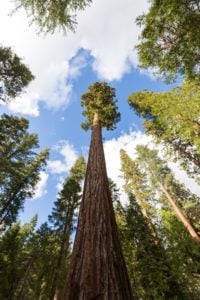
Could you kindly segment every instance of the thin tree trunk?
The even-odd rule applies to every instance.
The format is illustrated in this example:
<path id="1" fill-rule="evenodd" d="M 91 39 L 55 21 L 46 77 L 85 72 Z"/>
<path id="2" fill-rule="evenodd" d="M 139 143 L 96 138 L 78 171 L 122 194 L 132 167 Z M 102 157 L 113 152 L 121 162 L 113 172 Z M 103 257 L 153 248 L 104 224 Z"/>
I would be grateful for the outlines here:
<path id="1" fill-rule="evenodd" d="M 53 300 L 58 300 L 59 299 L 58 296 L 58 291 L 56 287 L 54 294 Z"/>
<path id="2" fill-rule="evenodd" d="M 59 278 L 60 270 L 62 266 L 63 260 L 65 256 L 67 249 L 69 245 L 69 240 L 71 224 L 69 226 L 68 222 L 69 222 L 68 218 L 68 214 L 67 213 L 65 224 L 63 235 L 61 243 L 61 246 L 58 259 L 57 261 L 56 268 L 54 275 L 53 282 L 51 290 L 51 299 L 54 300 L 58 300 L 58 289 L 57 287 Z"/>
<path id="3" fill-rule="evenodd" d="M 186 218 L 178 204 L 177 204 L 165 188 L 162 183 L 159 182 L 160 187 L 162 191 L 165 195 L 169 202 L 173 208 L 180 221 L 182 222 L 184 226 L 187 230 L 191 236 L 198 244 L 200 247 L 200 238 L 199 236 L 191 225 L 188 219 Z"/>
<path id="4" fill-rule="evenodd" d="M 152 223 L 147 211 L 145 207 L 144 208 L 144 204 L 143 201 L 139 201 L 140 207 L 141 207 L 141 211 L 143 215 L 147 222 L 147 224 L 152 234 L 155 238 L 155 243 L 157 244 L 159 241 L 156 230 L 153 224 Z"/>
<path id="5" fill-rule="evenodd" d="M 31 270 L 32 272 L 32 269 L 31 269 L 34 262 L 36 258 L 35 254 L 30 260 L 27 267 L 26 271 L 22 279 L 22 283 L 19 283 L 20 286 L 21 284 L 20 292 L 19 290 L 19 294 L 16 298 L 19 300 L 23 300 L 25 296 L 25 291 L 23 290 L 27 287 L 25 285 L 28 279 L 29 279 L 28 277 L 30 273 Z"/>
<path id="6" fill-rule="evenodd" d="M 66 300 L 130 300 L 137 299 L 132 296 L 131 287 L 120 245 L 115 217 L 109 187 L 106 169 L 103 147 L 100 123 L 97 112 L 94 117 L 91 142 L 86 177 L 84 187 L 83 197 L 80 209 L 77 231 L 72 256 L 70 270 L 68 274 L 64 298 Z"/>

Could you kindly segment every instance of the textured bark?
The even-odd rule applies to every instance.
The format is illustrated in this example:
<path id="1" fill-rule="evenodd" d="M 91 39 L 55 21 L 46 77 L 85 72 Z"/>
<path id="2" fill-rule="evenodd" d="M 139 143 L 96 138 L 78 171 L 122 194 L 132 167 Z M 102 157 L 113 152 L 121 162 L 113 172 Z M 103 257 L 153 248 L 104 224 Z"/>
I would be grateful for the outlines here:
<path id="1" fill-rule="evenodd" d="M 137 299 L 132 296 L 132 292 L 118 236 L 118 234 L 108 181 L 105 162 L 102 139 L 100 122 L 96 113 L 95 115 L 93 125 L 89 157 L 82 201 L 80 209 L 78 225 L 72 256 L 71 265 L 67 280 L 64 298 L 66 300 L 130 300 Z"/>
<path id="2" fill-rule="evenodd" d="M 170 203 L 179 219 L 187 230 L 191 236 L 196 242 L 200 247 L 200 238 L 198 234 L 196 232 L 192 226 L 189 221 L 183 213 L 181 209 L 168 192 L 163 185 L 163 184 L 159 182 L 160 187 L 162 191 L 165 195 L 168 200 L 169 204 Z"/>

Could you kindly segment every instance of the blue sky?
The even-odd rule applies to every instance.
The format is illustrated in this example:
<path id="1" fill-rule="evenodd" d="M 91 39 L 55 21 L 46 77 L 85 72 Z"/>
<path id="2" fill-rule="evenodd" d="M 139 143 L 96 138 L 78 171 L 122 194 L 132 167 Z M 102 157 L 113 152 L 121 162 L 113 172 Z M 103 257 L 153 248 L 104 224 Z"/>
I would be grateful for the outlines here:
<path id="1" fill-rule="evenodd" d="M 81 128 L 82 117 L 80 103 L 80 97 L 87 89 L 89 85 L 96 81 L 107 81 L 111 86 L 116 88 L 116 92 L 121 118 L 116 130 L 109 132 L 103 131 L 105 153 L 109 176 L 121 187 L 119 152 L 121 147 L 125 148 L 130 155 L 134 155 L 135 146 L 139 143 L 149 143 L 150 139 L 142 133 L 142 122 L 128 106 L 127 99 L 132 92 L 148 89 L 156 91 L 168 90 L 170 87 L 155 79 L 150 72 L 142 72 L 137 68 L 138 62 L 137 55 L 134 47 L 137 43 L 140 30 L 136 25 L 134 21 L 136 17 L 148 9 L 148 1 L 117 0 L 94 0 L 92 6 L 77 15 L 78 26 L 75 34 L 69 33 L 67 36 L 60 32 L 43 37 L 36 34 L 37 28 L 28 26 L 29 22 L 23 10 L 11 17 L 7 15 L 13 7 L 11 1 L 1 0 L 0 7 L 0 31 L 1 43 L 6 46 L 11 46 L 15 52 L 23 58 L 25 63 L 29 65 L 36 78 L 23 95 L 6 106 L 1 106 L 1 113 L 5 112 L 27 117 L 30 122 L 30 131 L 38 134 L 41 148 L 49 147 L 50 151 L 50 156 L 46 170 L 41 173 L 41 180 L 38 185 L 33 199 L 27 199 L 23 211 L 20 215 L 21 222 L 28 222 L 37 212 L 39 224 L 47 220 L 47 216 L 51 213 L 52 207 L 62 183 L 74 161 L 80 155 L 87 156 L 90 139 L 90 132 L 84 132 Z"/>

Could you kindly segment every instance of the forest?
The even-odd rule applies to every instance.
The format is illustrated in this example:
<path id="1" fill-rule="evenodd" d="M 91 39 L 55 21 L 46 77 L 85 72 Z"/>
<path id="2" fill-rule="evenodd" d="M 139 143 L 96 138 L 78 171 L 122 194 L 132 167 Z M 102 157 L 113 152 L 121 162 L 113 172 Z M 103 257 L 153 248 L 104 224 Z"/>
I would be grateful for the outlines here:
<path id="1" fill-rule="evenodd" d="M 79 102 L 82 112 L 82 135 L 89 131 L 91 135 L 88 157 L 80 154 L 75 160 L 63 182 L 47 220 L 38 226 L 38 215 L 33 216 L 29 222 L 21 223 L 20 214 L 28 200 L 34 197 L 36 187 L 40 179 L 40 173 L 47 168 L 50 154 L 48 147 L 40 147 L 39 135 L 30 131 L 30 120 L 19 114 L 10 114 L 2 110 L 0 117 L 0 300 L 174 300 L 200 300 L 200 193 L 190 188 L 175 176 L 172 164 L 176 164 L 181 171 L 199 187 L 200 181 L 200 0 L 151 0 L 147 12 L 138 16 L 135 22 L 141 31 L 136 49 L 139 61 L 138 69 L 152 72 L 157 80 L 161 80 L 169 87 L 165 90 L 157 91 L 146 89 L 132 92 L 126 100 L 132 114 L 142 121 L 143 132 L 153 142 L 137 144 L 134 156 L 130 156 L 126 149 L 120 148 L 120 177 L 123 182 L 123 192 L 126 196 L 125 203 L 121 198 L 121 191 L 116 182 L 108 176 L 104 150 L 103 131 L 115 131 L 121 117 L 121 112 L 118 106 L 117 91 L 107 80 L 92 82 L 85 87 Z M 25 11 L 31 27 L 33 23 L 38 29 L 38 34 L 52 35 L 58 29 L 65 34 L 67 39 L 69 33 L 75 35 L 78 23 L 75 15 L 93 5 L 94 0 L 13 0 L 14 14 Z M 34 73 L 24 61 L 12 48 L 0 44 L 0 101 L 2 109 L 22 94 L 35 79 Z"/>

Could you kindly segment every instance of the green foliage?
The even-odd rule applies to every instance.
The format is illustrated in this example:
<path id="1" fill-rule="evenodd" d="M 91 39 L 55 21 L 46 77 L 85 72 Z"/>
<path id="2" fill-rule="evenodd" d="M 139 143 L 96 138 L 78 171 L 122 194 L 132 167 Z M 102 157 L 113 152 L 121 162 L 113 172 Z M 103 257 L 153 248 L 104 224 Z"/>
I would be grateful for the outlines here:
<path id="1" fill-rule="evenodd" d="M 189 299 L 197 300 L 200 296 L 200 280 L 199 282 L 200 266 L 199 262 L 200 260 L 199 251 L 199 247 L 196 245 L 188 234 L 183 225 L 176 217 L 164 198 L 159 200 L 163 203 L 159 213 L 160 219 L 160 224 L 159 231 L 161 239 L 165 241 L 166 253 L 174 275 L 178 277 L 183 290 Z"/>
<path id="2" fill-rule="evenodd" d="M 81 181 L 84 179 L 86 171 L 86 164 L 84 159 L 81 155 L 76 161 L 72 167 L 70 171 L 69 175 L 64 182 L 62 190 L 59 192 L 58 197 L 54 204 L 55 206 L 52 213 L 49 217 L 50 222 L 53 224 L 53 228 L 57 230 L 62 236 L 66 221 L 67 221 L 70 228 L 69 233 L 69 237 L 73 226 L 73 218 L 75 209 L 79 206 L 81 195 Z"/>
<path id="3" fill-rule="evenodd" d="M 125 191 L 128 193 L 134 190 L 134 193 L 137 199 L 142 201 L 144 199 L 148 199 L 150 191 L 147 185 L 147 178 L 145 174 L 142 170 L 140 170 L 138 163 L 130 158 L 128 155 L 125 150 L 121 149 L 120 152 L 121 165 L 121 169 L 125 183 L 124 186 Z"/>
<path id="4" fill-rule="evenodd" d="M 200 121 L 199 117 L 200 113 L 200 91 L 198 82 L 194 81 L 185 83 L 180 87 L 168 92 L 163 92 L 157 93 L 148 91 L 144 91 L 132 94 L 129 98 L 129 103 L 131 107 L 133 107 L 136 113 L 145 118 L 144 125 L 146 132 L 147 133 L 154 136 L 158 142 L 164 142 L 168 153 L 172 153 L 175 157 L 175 159 L 180 159 L 182 166 L 186 169 L 189 174 L 198 175 L 200 172 Z"/>
<path id="5" fill-rule="evenodd" d="M 86 164 L 85 160 L 83 156 L 80 156 L 75 162 L 71 169 L 70 170 L 69 177 L 80 183 L 84 178 L 86 173 Z"/>
<path id="6" fill-rule="evenodd" d="M 36 245 L 35 250 L 35 258 L 34 262 L 31 267 L 30 275 L 26 283 L 26 286 L 24 290 L 24 295 L 23 293 L 24 298 L 20 298 L 20 300 L 36 300 L 40 299 L 43 300 L 50 299 L 50 295 L 53 278 L 56 267 L 57 261 L 57 257 L 59 253 L 59 238 L 54 230 L 51 229 L 47 223 L 43 223 L 40 228 L 36 231 L 35 236 Z"/>
<path id="7" fill-rule="evenodd" d="M 171 299 L 190 299 L 185 297 L 184 292 L 181 287 L 178 278 L 173 273 L 164 248 L 160 243 L 156 243 L 155 237 L 153 236 L 146 219 L 143 215 L 139 206 L 133 195 L 129 195 L 129 203 L 123 210 L 121 213 L 121 224 L 118 223 L 123 250 L 127 266 L 133 289 L 139 299 L 143 299 L 147 300 L 154 299 L 158 300 Z"/>
<path id="8" fill-rule="evenodd" d="M 30 223 L 20 226 L 20 223 L 17 223 L 7 230 L 5 234 L 1 237 L 0 242 L 0 298 L 3 300 L 13 300 L 18 299 L 22 300 L 24 289 L 29 276 L 30 269 L 33 263 L 35 258 L 34 247 L 34 231 L 36 224 L 37 217 L 34 217 Z"/>
<path id="9" fill-rule="evenodd" d="M 34 149 L 39 147 L 37 135 L 28 133 L 28 123 L 27 119 L 10 116 L 3 114 L 0 119 L 0 155 L 1 159 L 0 176 L 0 221 L 1 227 L 12 224 L 16 219 L 19 209 L 23 207 L 24 200 L 28 197 L 31 197 L 34 193 L 34 189 L 39 179 L 39 175 L 46 162 L 48 154 L 48 150 L 44 150 L 39 153 L 34 152 Z"/>
<path id="10" fill-rule="evenodd" d="M 135 194 L 129 198 L 129 206 L 117 210 L 117 218 L 126 261 L 133 287 L 136 291 L 138 298 L 145 299 L 191 299 L 198 300 L 200 293 L 199 270 L 200 266 L 199 261 L 199 248 L 188 233 L 184 226 L 178 219 L 165 197 L 160 191 L 158 181 L 162 182 L 170 193 L 176 200 L 194 227 L 199 231 L 199 215 L 200 211 L 199 198 L 188 190 L 176 180 L 165 162 L 159 158 L 156 150 L 151 150 L 142 145 L 137 147 L 137 156 L 135 160 L 131 159 L 124 150 L 121 150 L 122 171 L 125 182 L 125 188 L 126 192 Z M 144 208 L 146 211 L 146 216 L 144 213 Z"/>
<path id="11" fill-rule="evenodd" d="M 170 194 L 176 201 L 183 210 L 194 227 L 200 230 L 200 222 L 198 218 L 200 211 L 200 201 L 199 197 L 194 194 L 186 188 L 184 184 L 182 184 L 177 180 L 175 178 L 172 172 L 168 166 L 166 161 L 162 160 L 158 155 L 158 151 L 149 149 L 148 147 L 140 144 L 137 148 L 137 159 L 140 166 L 145 172 L 148 176 L 150 185 L 152 189 L 155 189 L 159 191 L 159 182 L 161 182 L 165 187 Z"/>
<path id="12" fill-rule="evenodd" d="M 107 128 L 108 130 L 112 130 L 116 128 L 116 124 L 120 119 L 120 114 L 117 110 L 116 102 L 117 102 L 115 94 L 115 89 L 109 86 L 107 83 L 103 82 L 102 83 L 96 82 L 90 86 L 86 93 L 82 95 L 81 106 L 84 107 L 83 115 L 86 117 L 86 122 L 82 123 L 82 127 L 87 131 L 92 125 L 95 112 L 98 113 L 101 122 L 101 126 Z"/>
<path id="13" fill-rule="evenodd" d="M 76 23 L 76 12 L 84 9 L 93 1 L 89 0 L 52 0 L 48 1 L 44 0 L 15 0 L 16 4 L 16 9 L 23 7 L 26 11 L 32 22 L 36 23 L 41 31 L 53 33 L 57 28 L 62 30 L 66 33 L 66 30 L 70 30 L 74 31 Z"/>
<path id="14" fill-rule="evenodd" d="M 86 164 L 84 159 L 81 155 L 76 161 L 70 171 L 69 175 L 64 182 L 62 190 L 60 191 L 57 199 L 54 204 L 53 213 L 49 216 L 49 220 L 53 226 L 52 230 L 56 233 L 57 239 L 58 254 L 55 256 L 56 262 L 56 266 L 53 272 L 52 282 L 50 290 L 51 290 L 51 298 L 53 299 L 56 290 L 60 299 L 62 297 L 65 285 L 67 270 L 68 272 L 69 258 L 71 253 L 70 244 L 70 238 L 75 226 L 77 220 L 76 211 L 80 204 L 81 194 L 81 183 L 85 176 L 86 170 Z"/>
<path id="15" fill-rule="evenodd" d="M 123 187 L 127 194 L 128 193 L 133 193 L 133 190 L 136 198 L 139 204 L 144 217 L 146 220 L 151 231 L 155 238 L 157 238 L 157 235 L 154 227 L 150 218 L 150 214 L 153 218 L 153 210 L 150 201 L 154 196 L 152 189 L 149 188 L 147 182 L 148 184 L 148 179 L 144 171 L 139 168 L 139 166 L 138 162 L 131 159 L 125 151 L 125 150 L 121 149 L 120 152 L 121 165 L 121 169 L 123 176 L 124 181 L 125 183 Z"/>
<path id="16" fill-rule="evenodd" d="M 31 72 L 26 65 L 22 63 L 21 59 L 15 54 L 12 52 L 11 48 L 4 47 L 0 46 L 0 100 L 4 102 L 6 102 L 13 98 L 17 97 L 22 91 L 24 87 L 28 85 L 30 81 L 34 79 L 34 77 Z"/>
<path id="17" fill-rule="evenodd" d="M 56 288 L 59 299 L 62 299 L 63 291 L 67 274 L 71 252 L 71 246 L 70 237 L 77 221 L 75 211 L 79 205 L 81 194 L 81 187 L 82 181 L 85 175 L 86 165 L 83 157 L 79 157 L 70 171 L 70 175 L 66 180 L 55 202 L 52 214 L 49 216 L 50 226 L 45 222 L 36 232 L 35 228 L 36 222 L 36 217 L 28 224 L 21 226 L 19 222 L 15 224 L 0 236 L 0 298 L 3 300 L 40 300 L 53 299 Z"/>
<path id="18" fill-rule="evenodd" d="M 200 59 L 199 55 L 200 47 L 200 29 L 199 25 L 200 21 L 200 6 L 199 1 L 191 0 L 180 1 L 174 0 L 152 0 L 150 9 L 148 13 L 137 18 L 137 22 L 142 28 L 141 39 L 140 43 L 137 47 L 141 65 L 142 68 L 154 67 L 158 69 L 158 72 L 168 80 L 174 79 L 179 74 L 184 75 L 188 78 L 199 78 L 200 72 L 199 74 Z"/>

